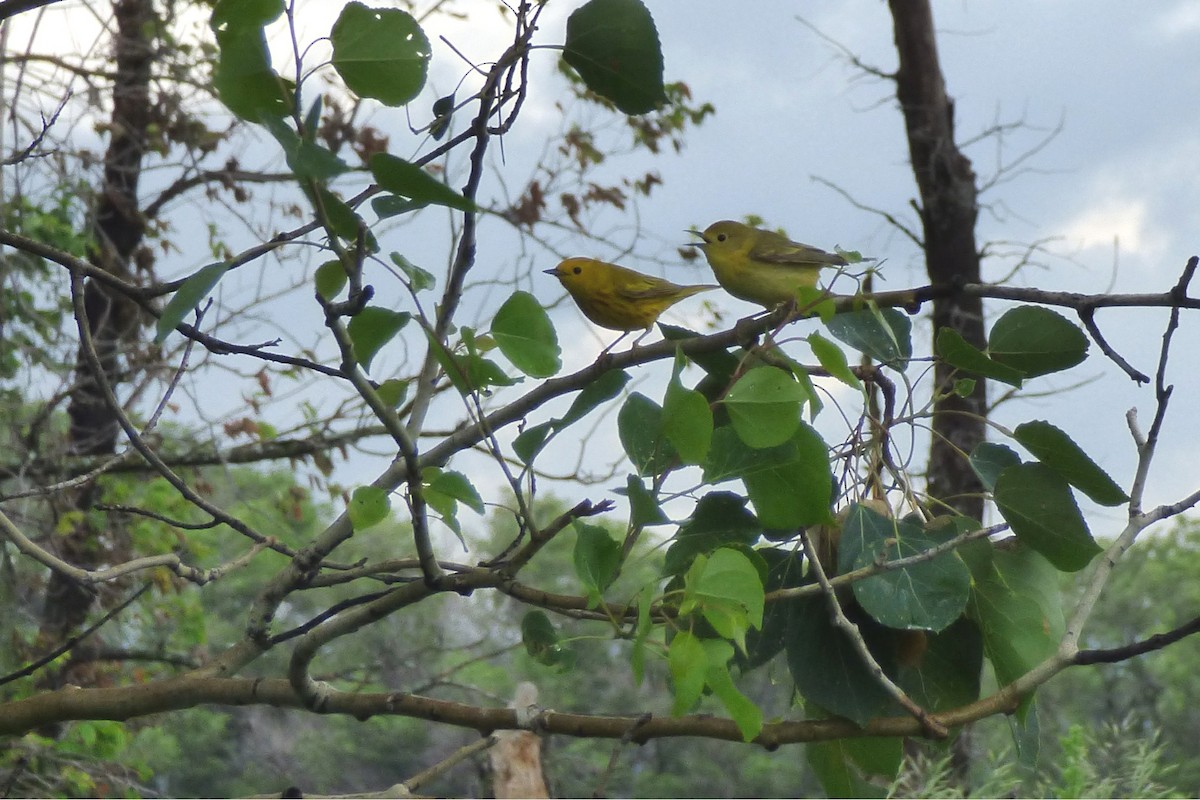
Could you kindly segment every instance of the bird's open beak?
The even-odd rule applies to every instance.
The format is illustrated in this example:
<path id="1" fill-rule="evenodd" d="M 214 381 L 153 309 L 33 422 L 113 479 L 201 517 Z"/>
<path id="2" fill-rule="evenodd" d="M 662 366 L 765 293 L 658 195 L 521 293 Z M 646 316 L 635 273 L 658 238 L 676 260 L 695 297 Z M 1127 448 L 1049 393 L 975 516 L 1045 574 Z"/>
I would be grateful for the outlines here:
<path id="1" fill-rule="evenodd" d="M 704 245 L 709 243 L 703 232 L 692 229 L 688 229 L 684 231 L 700 238 L 703 242 L 689 242 L 681 246 L 701 247 Z"/>

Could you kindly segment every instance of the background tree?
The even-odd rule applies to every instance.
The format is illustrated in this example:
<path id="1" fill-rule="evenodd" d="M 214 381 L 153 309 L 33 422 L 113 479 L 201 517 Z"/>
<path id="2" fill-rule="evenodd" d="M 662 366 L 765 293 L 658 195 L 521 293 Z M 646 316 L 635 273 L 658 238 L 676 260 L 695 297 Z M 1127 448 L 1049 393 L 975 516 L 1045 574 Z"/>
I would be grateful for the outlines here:
<path id="1" fill-rule="evenodd" d="M 99 160 L 59 123 L 85 113 L 68 98 L 55 117 L 22 110 L 25 140 L 6 161 L 5 276 L 6 400 L 14 426 L 0 502 L 12 650 L 0 712 L 10 792 L 145 792 L 156 773 L 172 791 L 247 793 L 291 785 L 357 792 L 403 782 L 435 763 L 420 785 L 479 794 L 487 777 L 464 769 L 500 729 L 526 728 L 552 736 L 551 781 L 560 792 L 696 793 L 688 774 L 722 795 L 817 778 L 829 794 L 870 794 L 897 783 L 906 737 L 948 741 L 972 721 L 1011 715 L 1025 761 L 1037 737 L 1035 691 L 1070 667 L 1129 659 L 1184 637 L 1192 624 L 1174 619 L 1167 637 L 1148 639 L 1150 620 L 1106 649 L 1084 649 L 1083 631 L 1123 556 L 1143 530 L 1196 504 L 1200 491 L 1144 509 L 1148 475 L 1172 397 L 1166 367 L 1196 259 L 1170 291 L 1137 295 L 1078 295 L 979 283 L 975 175 L 957 147 L 927 4 L 894 4 L 898 95 L 909 135 L 931 286 L 865 294 L 854 283 L 879 267 L 852 250 L 833 294 L 803 289 L 792 304 L 701 333 L 663 324 L 663 339 L 577 365 L 534 293 L 535 267 L 584 236 L 598 248 L 624 240 L 602 226 L 656 191 L 657 175 L 601 179 L 613 125 L 639 149 L 681 148 L 685 133 L 712 111 L 681 84 L 666 84 L 655 20 L 638 0 L 590 0 L 554 28 L 541 4 L 500 6 L 511 32 L 494 53 L 463 53 L 456 87 L 422 107 L 432 55 L 425 14 L 350 2 L 326 20 L 319 4 L 217 2 L 210 7 L 120 0 L 103 27 L 113 64 L 29 52 L 11 62 L 16 77 L 52 63 L 34 98 L 59 95 L 58 74 L 75 76 L 111 111 Z M 1025 392 L 1087 360 L 1090 337 L 1120 372 L 1148 382 L 1107 344 L 1093 313 L 1110 305 L 1170 309 L 1153 383 L 1156 413 L 1144 430 L 1130 419 L 1139 470 L 1122 488 L 1054 423 L 1035 419 L 998 432 L 1027 451 L 985 441 L 985 380 Z M 529 170 L 508 164 L 502 147 L 520 133 L 542 58 L 559 53 L 570 78 L 561 136 Z M 1076 499 L 1128 509 L 1126 528 L 1101 554 Z M 284 737 L 300 748 L 263 785 L 247 783 L 235 767 L 273 761 Z M 546 708 L 506 707 L 520 676 L 537 679 Z M 910 317 L 933 305 L 932 352 L 915 354 Z M 901 456 L 926 425 L 934 432 L 927 465 Z M 370 121 L 374 109 L 403 107 L 410 133 Z M 463 523 L 492 504 L 491 535 L 475 536 Z M 288 459 L 296 475 L 238 468 Z M 984 297 L 1013 304 L 987 327 Z M 311 740 L 296 734 L 295 715 L 318 717 Z M 807 778 L 787 753 L 807 742 Z M 192 255 L 200 219 L 212 254 Z M 39 13 L 22 4 L 0 5 L 0 15 Z M 161 277 L 147 237 L 172 267 Z M 735 777 L 713 769 L 735 759 L 744 767 Z M 1002 521 L 985 528 L 985 498 Z"/>

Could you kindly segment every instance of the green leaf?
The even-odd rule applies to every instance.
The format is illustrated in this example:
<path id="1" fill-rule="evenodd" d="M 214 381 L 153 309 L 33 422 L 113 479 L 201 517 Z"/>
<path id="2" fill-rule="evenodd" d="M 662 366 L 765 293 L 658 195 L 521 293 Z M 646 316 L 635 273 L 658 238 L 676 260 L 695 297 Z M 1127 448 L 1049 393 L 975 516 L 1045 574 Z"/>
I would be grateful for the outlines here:
<path id="1" fill-rule="evenodd" d="M 417 201 L 391 194 L 377 195 L 371 199 L 371 207 L 378 218 L 382 220 L 419 210 L 427 207 L 430 203 L 426 201 Z"/>
<path id="2" fill-rule="evenodd" d="M 745 672 L 766 664 L 783 649 L 792 600 L 777 600 L 765 605 L 761 630 L 752 629 L 747 633 L 745 654 L 741 658 L 741 670 Z M 806 576 L 803 569 L 804 559 L 800 550 L 773 548 L 759 548 L 754 551 L 768 566 L 767 576 L 763 583 L 765 593 L 769 593 L 782 589 L 794 588 L 815 580 L 813 576 Z"/>
<path id="3" fill-rule="evenodd" d="M 629 373 L 619 370 L 614 370 L 605 373 L 584 387 L 575 398 L 565 415 L 561 418 L 554 419 L 526 428 L 513 440 L 513 449 L 522 462 L 528 464 L 541 450 L 550 436 L 579 420 L 596 407 L 618 395 L 630 378 Z"/>
<path id="4" fill-rule="evenodd" d="M 1030 378 L 1067 369 L 1080 363 L 1086 358 L 1089 344 L 1087 337 L 1077 326 L 1058 313 L 1041 307 L 1023 306 L 1009 310 L 996 321 L 989 336 L 989 355 L 993 360 L 1017 369 Z"/>
<path id="5" fill-rule="evenodd" d="M 813 741 L 804 746 L 804 753 L 812 772 L 821 783 L 821 787 L 829 798 L 887 798 L 887 789 L 867 780 L 854 765 L 850 747 L 858 740 L 850 739 L 835 739 L 831 741 Z M 884 739 L 879 746 L 884 742 L 892 742 L 892 739 Z"/>
<path id="6" fill-rule="evenodd" d="M 191 310 L 197 307 L 209 294 L 232 265 L 228 262 L 217 262 L 201 268 L 186 279 L 165 306 L 157 324 L 156 344 L 161 344 Z"/>
<path id="7" fill-rule="evenodd" d="M 585 386 L 576 397 L 566 413 L 558 422 L 558 427 L 565 427 L 577 421 L 599 405 L 618 396 L 630 379 L 630 375 L 622 370 L 612 370 L 603 374 Z"/>
<path id="8" fill-rule="evenodd" d="M 735 383 L 723 400 L 735 430 L 745 444 L 755 448 L 767 448 L 780 445 L 792 438 L 801 423 L 800 406 L 807 395 L 791 374 L 777 368 L 764 366 L 750 369 Z"/>
<path id="9" fill-rule="evenodd" d="M 314 277 L 315 290 L 320 297 L 327 301 L 333 300 L 342 290 L 346 286 L 348 279 L 345 269 L 340 261 L 334 260 L 323 263 L 315 272 Z"/>
<path id="10" fill-rule="evenodd" d="M 340 197 L 323 186 L 309 183 L 303 187 L 315 209 L 319 208 L 323 218 L 328 224 L 334 235 L 348 242 L 357 243 L 361 230 L 364 246 L 367 251 L 373 253 L 378 251 L 378 244 L 373 234 L 366 228 L 365 223 L 351 207 Z"/>
<path id="11" fill-rule="evenodd" d="M 492 386 L 513 386 L 517 381 L 508 376 L 496 363 L 472 351 L 465 354 L 450 353 L 440 346 L 434 344 L 434 355 L 452 383 L 460 393 L 465 394 L 475 391 L 485 391 Z"/>
<path id="12" fill-rule="evenodd" d="M 545 612 L 537 609 L 526 613 L 522 619 L 521 626 L 522 638 L 527 647 L 532 643 L 539 646 L 548 646 L 558 644 L 558 634 Z"/>
<path id="13" fill-rule="evenodd" d="M 1057 568 L 1066 572 L 1078 571 L 1087 565 L 1101 550 L 1092 537 L 1066 481 L 1054 470 L 1044 464 L 1021 464 L 1003 469 L 996 482 L 994 500 L 1000 513 L 1009 524 L 1017 538 L 1043 555 Z"/>
<path id="14" fill-rule="evenodd" d="M 491 334 L 500 350 L 511 363 L 527 375 L 539 378 L 549 377 L 557 373 L 561 367 L 560 350 L 555 329 L 541 304 L 532 294 L 522 291 L 517 291 L 507 299 L 498 311 L 492 322 Z"/>
<path id="15" fill-rule="evenodd" d="M 1017 453 L 1007 446 L 988 442 L 981 442 L 972 452 L 969 457 L 969 462 L 972 468 L 988 491 L 994 491 L 996 479 L 1004 469 L 1021 463 L 1021 459 Z"/>
<path id="16" fill-rule="evenodd" d="M 763 582 L 756 568 L 744 554 L 731 548 L 720 548 L 708 556 L 698 556 L 685 578 L 685 596 L 688 602 L 681 604 L 681 613 L 688 613 L 692 604 L 721 636 L 736 642 L 741 650 L 745 651 L 745 637 L 748 627 L 761 628 L 764 605 Z"/>
<path id="17" fill-rule="evenodd" d="M 537 609 L 526 613 L 521 622 L 522 641 L 528 654 L 538 662 L 546 665 L 553 666 L 559 662 L 562 650 L 557 632 L 545 612 Z"/>
<path id="18" fill-rule="evenodd" d="M 682 356 L 677 356 L 675 371 L 668 385 L 664 400 L 662 420 L 663 433 L 679 454 L 682 461 L 689 464 L 701 464 L 707 454 L 713 433 L 713 417 L 708 401 L 697 391 L 685 388 L 679 380 L 679 372 Z"/>
<path id="19" fill-rule="evenodd" d="M 613 102 L 622 113 L 633 115 L 646 113 L 659 107 L 666 99 L 663 81 L 663 58 L 656 28 L 650 13 L 640 0 L 591 0 L 571 14 L 567 21 L 563 58 L 580 76 L 589 89 Z"/>
<path id="20" fill-rule="evenodd" d="M 442 494 L 466 505 L 478 514 L 484 514 L 486 510 L 482 498 L 466 476 L 456 471 L 444 471 L 434 468 L 427 468 L 423 473 L 422 478 L 427 481 L 428 489 Z"/>
<path id="21" fill-rule="evenodd" d="M 355 359 L 362 365 L 363 369 L 369 371 L 371 362 L 380 349 L 392 339 L 410 320 L 411 314 L 378 307 L 368 307 L 363 309 L 348 322 L 347 331 L 353 345 Z"/>
<path id="22" fill-rule="evenodd" d="M 964 398 L 969 397 L 974 393 L 977 382 L 975 379 L 967 378 L 958 378 L 954 380 L 952 390 L 955 396 Z"/>
<path id="23" fill-rule="evenodd" d="M 213 85 L 221 102 L 240 118 L 257 123 L 273 118 L 280 118 L 290 113 L 294 87 L 273 70 L 263 27 L 283 13 L 283 3 L 276 0 L 269 2 L 241 2 L 237 0 L 224 0 L 215 8 L 211 22 L 219 50 L 213 76 Z"/>
<path id="24" fill-rule="evenodd" d="M 213 29 L 218 31 L 227 29 L 256 27 L 261 28 L 277 19 L 285 10 L 284 0 L 219 0 L 214 7 L 211 22 Z"/>
<path id="25" fill-rule="evenodd" d="M 626 494 L 629 500 L 631 513 L 630 518 L 630 526 L 635 527 L 654 526 L 670 523 L 669 519 L 659 506 L 657 497 L 647 489 L 643 480 L 636 475 L 629 475 L 627 479 Z"/>
<path id="26" fill-rule="evenodd" d="M 577 535 L 573 556 L 575 569 L 587 592 L 589 600 L 589 607 L 597 607 L 602 601 L 602 594 L 617 576 L 619 570 L 621 554 L 619 545 L 604 528 L 576 520 L 572 523 Z"/>
<path id="27" fill-rule="evenodd" d="M 849 718 L 860 726 L 891 708 L 892 700 L 857 653 L 844 633 L 832 625 L 827 598 L 822 595 L 793 600 L 785 642 L 789 670 L 802 696 L 832 713 Z M 846 613 L 858 626 L 873 656 L 889 676 L 895 676 L 894 646 L 891 633 L 860 612 L 856 616 L 853 609 L 846 609 Z"/>
<path id="28" fill-rule="evenodd" d="M 973 579 L 973 591 L 967 614 L 978 626 L 983 638 L 985 651 L 994 668 L 999 686 L 1005 686 L 1032 669 L 1055 652 L 1065 629 L 1058 573 L 1046 559 L 1029 548 L 997 550 L 988 541 L 977 541 L 964 546 L 959 551 L 970 569 Z"/>
<path id="29" fill-rule="evenodd" d="M 263 120 L 264 125 L 282 147 L 289 167 L 297 178 L 325 182 L 348 171 L 350 167 L 331 151 L 311 139 L 300 137 L 284 119 L 270 117 Z"/>
<path id="30" fill-rule="evenodd" d="M 379 186 L 387 191 L 417 201 L 445 206 L 466 212 L 474 211 L 476 207 L 473 202 L 451 189 L 422 168 L 405 160 L 380 151 L 372 156 L 368 163 L 371 172 Z"/>
<path id="31" fill-rule="evenodd" d="M 926 649 L 910 664 L 901 663 L 897 682 L 921 707 L 936 713 L 961 707 L 979 699 L 984 649 L 982 636 L 975 622 L 966 618 L 961 618 L 943 631 L 926 635 Z"/>
<path id="32" fill-rule="evenodd" d="M 625 452 L 639 475 L 646 476 L 655 475 L 665 471 L 678 457 L 670 443 L 662 436 L 662 409 L 653 401 L 638 392 L 629 396 L 618 414 L 618 435 Z"/>
<path id="33" fill-rule="evenodd" d="M 555 420 L 550 420 L 527 428 L 519 433 L 513 440 L 513 449 L 519 459 L 525 464 L 530 464 L 544 446 L 547 439 L 556 429 Z"/>
<path id="34" fill-rule="evenodd" d="M 817 416 L 824 406 L 806 369 L 800 368 L 792 370 L 797 382 L 807 399 L 809 408 L 809 417 L 810 421 L 815 420 Z"/>
<path id="35" fill-rule="evenodd" d="M 1063 431 L 1046 421 L 1031 421 L 1018 426 L 1014 432 L 1014 438 L 1043 463 L 1054 470 L 1072 485 L 1103 506 L 1117 506 L 1129 501 L 1129 497 L 1113 479 L 1100 467 Z"/>
<path id="36" fill-rule="evenodd" d="M 353 491 L 347 511 L 352 527 L 356 532 L 360 532 L 384 520 L 387 516 L 390 509 L 390 497 L 385 490 L 372 486 L 362 486 Z"/>
<path id="37" fill-rule="evenodd" d="M 912 355 L 911 334 L 911 322 L 906 314 L 894 308 L 869 308 L 864 310 L 840 313 L 829 319 L 825 326 L 833 336 L 877 361 L 902 369 Z"/>
<path id="38" fill-rule="evenodd" d="M 1017 714 L 1008 715 L 1008 719 L 1018 763 L 1032 773 L 1039 767 L 1041 736 L 1039 716 L 1036 696 L 1031 696 Z"/>
<path id="39" fill-rule="evenodd" d="M 690 517 L 682 523 L 664 557 L 663 574 L 668 575 L 681 574 L 687 570 L 697 555 L 710 553 L 725 545 L 751 545 L 757 540 L 761 532 L 761 527 L 752 513 L 745 506 L 747 499 L 731 492 L 712 492 L 702 497 L 696 505 Z"/>
<path id="40" fill-rule="evenodd" d="M 851 370 L 844 352 L 836 344 L 825 338 L 815 331 L 807 337 L 807 342 L 821 365 L 831 376 L 851 387 L 857 389 L 861 388 L 861 383 Z"/>
<path id="41" fill-rule="evenodd" d="M 349 88 L 361 97 L 374 98 L 389 106 L 404 105 L 416 97 L 425 84 L 431 52 L 430 43 L 420 26 L 409 13 L 394 8 L 370 8 L 359 2 L 351 2 L 344 7 L 332 29 L 330 37 L 333 49 L 332 63 Z"/>
<path id="42" fill-rule="evenodd" d="M 704 471 L 705 482 L 714 483 L 734 478 L 742 478 L 760 523 L 767 529 L 790 530 L 831 521 L 830 503 L 832 498 L 833 482 L 827 446 L 813 428 L 800 421 L 791 441 L 777 447 L 756 450 L 747 447 L 729 427 L 716 429 Z"/>
<path id="43" fill-rule="evenodd" d="M 635 684 L 640 686 L 644 678 L 646 644 L 653 628 L 651 616 L 651 604 L 657 588 L 653 585 L 646 585 L 637 595 L 637 618 L 631 655 L 631 665 L 635 679 Z"/>
<path id="44" fill-rule="evenodd" d="M 429 129 L 430 134 L 435 141 L 440 140 L 448 130 L 451 122 L 455 105 L 455 92 L 439 98 L 433 104 L 431 109 L 434 119 L 430 124 Z"/>
<path id="45" fill-rule="evenodd" d="M 671 713 L 675 716 L 683 715 L 697 703 L 703 691 L 708 670 L 707 653 L 701 641 L 690 632 L 681 631 L 672 639 L 668 652 L 668 667 L 673 680 L 674 696 Z"/>
<path id="46" fill-rule="evenodd" d="M 415 265 L 398 252 L 393 252 L 389 255 L 392 261 L 407 277 L 414 294 L 436 286 L 436 280 L 433 274 Z"/>
<path id="47" fill-rule="evenodd" d="M 406 380 L 393 378 L 384 381 L 377 387 L 376 391 L 380 398 L 385 403 L 392 408 L 398 408 L 405 398 L 410 381 Z"/>
<path id="48" fill-rule="evenodd" d="M 763 715 L 761 709 L 738 690 L 733 681 L 728 668 L 728 664 L 733 655 L 733 650 L 728 643 L 720 640 L 704 640 L 702 643 L 706 652 L 707 669 L 705 675 L 705 682 L 729 713 L 742 734 L 744 741 L 750 742 L 761 732 L 763 724 Z"/>
<path id="49" fill-rule="evenodd" d="M 969 599 L 971 577 L 967 567 L 955 553 L 949 552 L 930 560 L 875 575 L 853 584 L 853 594 L 865 611 L 883 625 L 895 629 L 943 630 L 960 617 Z M 880 560 L 890 561 L 917 555 L 941 543 L 942 539 L 907 521 L 889 519 L 857 503 L 852 507 L 844 525 L 839 547 L 839 571 L 844 573 L 876 563 Z"/>
<path id="50" fill-rule="evenodd" d="M 937 354 L 952 366 L 1003 382 L 1018 388 L 1022 386 L 1024 375 L 1022 371 L 993 360 L 965 340 L 959 332 L 949 327 L 942 327 L 937 334 L 936 346 Z"/>

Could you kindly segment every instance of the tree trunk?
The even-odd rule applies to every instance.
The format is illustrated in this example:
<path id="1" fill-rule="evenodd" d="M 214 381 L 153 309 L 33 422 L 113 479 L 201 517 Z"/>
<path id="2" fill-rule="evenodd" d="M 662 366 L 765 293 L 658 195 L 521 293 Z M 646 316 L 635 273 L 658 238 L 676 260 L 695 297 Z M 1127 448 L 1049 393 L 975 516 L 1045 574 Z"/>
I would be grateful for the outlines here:
<path id="1" fill-rule="evenodd" d="M 918 187 L 928 275 L 933 284 L 980 282 L 980 262 L 974 231 L 978 212 L 976 179 L 969 159 L 958 150 L 954 137 L 953 101 L 947 96 L 939 62 L 931 8 L 928 0 L 889 0 L 899 61 L 896 77 L 897 95 L 903 113 L 913 170 Z M 953 368 L 939 361 L 934 370 L 935 389 L 941 398 L 934 405 L 931 446 L 927 480 L 930 499 L 974 519 L 981 519 L 983 510 L 982 485 L 964 459 L 985 438 L 986 386 L 983 378 L 977 378 L 973 392 L 965 398 L 951 393 Z M 985 339 L 981 299 L 954 296 L 933 301 L 934 337 L 943 326 L 957 331 L 968 342 L 982 349 Z"/>
<path id="2" fill-rule="evenodd" d="M 109 145 L 105 155 L 103 185 L 97 190 L 92 219 L 95 242 L 89 257 L 96 266 L 127 279 L 134 277 L 129 265 L 143 239 L 145 226 L 139 210 L 138 184 L 146 149 L 146 131 L 151 118 L 150 91 L 155 16 L 152 0 L 116 0 L 113 5 L 116 29 L 113 59 L 116 66 Z M 79 455 L 114 454 L 119 430 L 115 415 L 101 394 L 97 376 L 86 356 L 81 342 L 77 355 L 74 384 L 68 406 L 70 451 Z M 114 387 L 120 380 L 122 343 L 132 341 L 138 330 L 137 306 L 90 280 L 85 290 L 88 329 L 100 359 L 104 379 Z M 64 640 L 86 617 L 94 592 L 55 572 L 48 581 L 42 619 L 42 643 L 52 646 Z M 55 538 L 61 557 L 79 566 L 91 567 L 101 562 L 111 545 L 111 535 L 82 518 L 66 536 Z M 80 488 L 67 502 L 80 512 L 89 509 L 95 500 L 95 485 Z"/>

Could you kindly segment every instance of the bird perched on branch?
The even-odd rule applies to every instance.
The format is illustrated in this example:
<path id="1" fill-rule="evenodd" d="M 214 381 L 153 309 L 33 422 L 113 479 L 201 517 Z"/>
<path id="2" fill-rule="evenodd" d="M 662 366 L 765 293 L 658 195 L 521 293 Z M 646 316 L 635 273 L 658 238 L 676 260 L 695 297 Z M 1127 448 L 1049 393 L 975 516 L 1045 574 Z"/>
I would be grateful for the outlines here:
<path id="1" fill-rule="evenodd" d="M 638 330 L 649 330 L 665 310 L 679 301 L 698 293 L 718 288 L 711 284 L 682 286 L 660 278 L 644 274 L 613 264 L 585 257 L 575 257 L 564 260 L 554 268 L 543 272 L 556 276 L 586 317 L 597 325 L 626 333 Z"/>
<path id="2" fill-rule="evenodd" d="M 700 237 L 703 242 L 690 244 L 704 253 L 720 285 L 733 296 L 770 308 L 795 299 L 797 290 L 804 287 L 815 287 L 821 268 L 846 266 L 848 262 L 843 256 L 790 240 L 780 234 L 732 221 L 725 220 L 713 223 L 702 232 L 694 230 L 687 231 Z"/>

